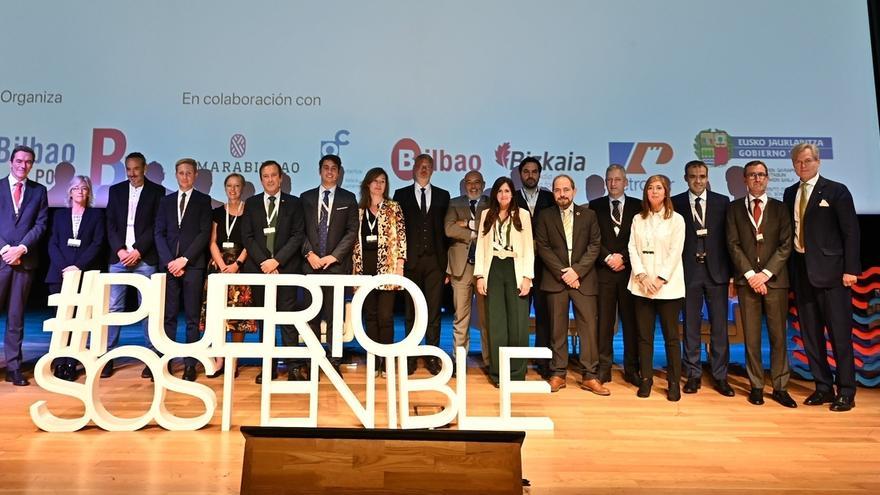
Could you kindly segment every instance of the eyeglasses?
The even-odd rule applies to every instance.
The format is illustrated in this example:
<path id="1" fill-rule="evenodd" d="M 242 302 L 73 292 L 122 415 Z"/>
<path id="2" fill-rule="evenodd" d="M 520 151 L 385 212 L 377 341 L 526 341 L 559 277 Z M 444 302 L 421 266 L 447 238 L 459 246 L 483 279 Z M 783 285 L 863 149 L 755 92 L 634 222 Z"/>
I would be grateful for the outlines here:
<path id="1" fill-rule="evenodd" d="M 764 179 L 768 177 L 768 174 L 763 172 L 759 172 L 757 173 L 750 173 L 746 174 L 746 177 L 751 180 Z"/>
<path id="2" fill-rule="evenodd" d="M 71 192 L 75 191 L 88 192 L 89 190 L 89 188 L 85 186 L 75 186 L 77 187 L 72 187 L 70 190 Z"/>

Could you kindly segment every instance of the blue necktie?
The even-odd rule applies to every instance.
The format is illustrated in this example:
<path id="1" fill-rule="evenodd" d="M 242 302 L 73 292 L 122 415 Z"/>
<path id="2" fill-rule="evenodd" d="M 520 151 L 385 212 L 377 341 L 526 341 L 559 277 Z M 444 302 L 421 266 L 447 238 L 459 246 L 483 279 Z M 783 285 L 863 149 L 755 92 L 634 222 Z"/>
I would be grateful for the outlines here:
<path id="1" fill-rule="evenodd" d="M 328 233 L 329 201 L 330 190 L 325 190 L 319 218 L 318 230 L 319 240 L 318 250 L 321 257 L 326 256 L 327 237 Z"/>

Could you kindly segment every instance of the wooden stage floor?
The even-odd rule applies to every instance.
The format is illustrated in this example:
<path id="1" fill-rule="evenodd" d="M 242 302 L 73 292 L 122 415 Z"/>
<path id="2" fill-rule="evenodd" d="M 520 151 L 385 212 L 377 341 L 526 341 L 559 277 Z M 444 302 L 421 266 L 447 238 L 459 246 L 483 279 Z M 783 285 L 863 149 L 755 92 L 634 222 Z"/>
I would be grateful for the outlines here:
<path id="1" fill-rule="evenodd" d="M 514 396 L 513 415 L 549 416 L 555 423 L 555 432 L 528 432 L 523 449 L 523 476 L 531 481 L 530 494 L 629 493 L 661 494 L 666 493 L 880 493 L 880 390 L 859 389 L 854 411 L 834 414 L 825 407 L 784 408 L 767 398 L 764 406 L 751 406 L 746 400 L 747 379 L 738 376 L 731 379 L 738 396 L 726 399 L 713 391 L 707 380 L 697 395 L 685 395 L 679 404 L 665 400 L 665 380 L 657 379 L 650 399 L 637 399 L 634 387 L 624 383 L 616 371 L 610 397 L 600 397 L 580 390 L 570 374 L 567 388 L 554 395 Z M 254 384 L 257 367 L 244 367 L 236 385 L 232 431 L 220 431 L 220 407 L 209 427 L 193 432 L 169 432 L 154 425 L 132 433 L 110 433 L 91 426 L 77 433 L 51 434 L 36 429 L 28 414 L 29 405 L 46 398 L 52 411 L 61 416 L 79 416 L 83 409 L 77 401 L 48 393 L 33 384 L 22 389 L 0 381 L 0 493 L 202 493 L 213 494 L 238 493 L 244 441 L 236 426 L 259 423 L 259 386 Z M 150 382 L 140 378 L 140 363 L 119 366 L 114 377 L 102 383 L 102 395 L 109 410 L 121 416 L 137 416 L 147 409 L 152 390 Z M 475 365 L 468 370 L 469 415 L 492 415 L 498 412 L 498 394 Z M 326 379 L 320 385 L 319 426 L 357 426 L 358 422 Z M 282 397 L 273 401 L 273 415 L 304 414 L 304 398 Z M 197 400 L 169 393 L 169 410 L 182 415 L 200 413 Z M 363 367 L 344 370 L 346 379 L 363 396 L 365 377 Z M 377 379 L 378 426 L 385 426 L 384 380 Z M 812 384 L 795 380 L 789 389 L 799 404 L 812 390 Z M 430 406 L 439 402 L 439 395 L 416 394 L 410 405 Z M 222 402 L 222 379 L 207 379 L 200 374 L 199 381 L 213 386 Z M 415 377 L 428 376 L 421 367 Z M 528 379 L 540 379 L 531 371 Z"/>

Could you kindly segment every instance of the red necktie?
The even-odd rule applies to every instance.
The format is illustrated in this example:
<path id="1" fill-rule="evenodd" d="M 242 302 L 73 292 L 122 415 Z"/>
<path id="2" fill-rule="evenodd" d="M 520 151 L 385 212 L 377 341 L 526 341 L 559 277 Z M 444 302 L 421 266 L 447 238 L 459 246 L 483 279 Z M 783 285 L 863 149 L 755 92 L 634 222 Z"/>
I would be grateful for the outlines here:
<path id="1" fill-rule="evenodd" d="M 20 207 L 21 203 L 22 189 L 22 182 L 19 181 L 14 185 L 13 198 L 16 212 Z"/>
<path id="2" fill-rule="evenodd" d="M 761 199 L 756 198 L 754 200 L 753 217 L 756 225 L 758 225 L 758 223 L 760 219 L 762 211 L 761 208 Z"/>

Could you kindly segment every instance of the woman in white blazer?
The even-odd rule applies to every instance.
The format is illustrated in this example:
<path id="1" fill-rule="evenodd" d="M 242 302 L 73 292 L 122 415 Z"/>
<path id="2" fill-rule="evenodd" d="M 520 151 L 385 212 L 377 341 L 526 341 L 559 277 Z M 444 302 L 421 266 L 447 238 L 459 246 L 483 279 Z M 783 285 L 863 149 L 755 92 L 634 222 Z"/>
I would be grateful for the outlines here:
<path id="1" fill-rule="evenodd" d="M 528 296 L 534 276 L 534 246 L 529 211 L 517 207 L 513 199 L 514 185 L 508 177 L 501 177 L 495 181 L 490 194 L 489 206 L 481 213 L 475 255 L 474 275 L 477 281 L 477 292 L 486 297 L 486 317 L 490 354 L 489 380 L 497 387 L 499 376 L 499 347 L 527 347 L 529 342 L 529 301 Z M 511 363 L 511 380 L 524 380 L 526 372 L 526 359 L 514 359 Z"/>
<path id="2" fill-rule="evenodd" d="M 671 199 L 669 178 L 662 175 L 652 175 L 645 183 L 641 213 L 634 218 L 628 248 L 632 269 L 628 289 L 634 294 L 636 318 L 639 335 L 639 358 L 641 370 L 641 380 L 637 395 L 643 398 L 649 397 L 653 383 L 653 355 L 656 318 L 659 314 L 664 341 L 668 366 L 667 379 L 668 384 L 667 399 L 671 401 L 680 401 L 681 351 L 679 341 L 679 316 L 682 309 L 685 290 L 682 255 L 685 238 L 685 220 L 674 211 Z"/>

